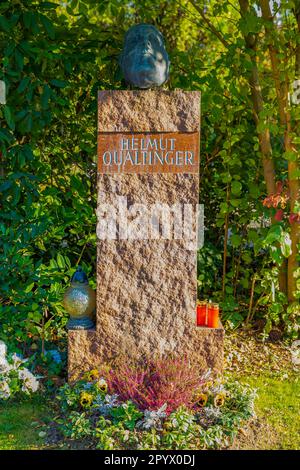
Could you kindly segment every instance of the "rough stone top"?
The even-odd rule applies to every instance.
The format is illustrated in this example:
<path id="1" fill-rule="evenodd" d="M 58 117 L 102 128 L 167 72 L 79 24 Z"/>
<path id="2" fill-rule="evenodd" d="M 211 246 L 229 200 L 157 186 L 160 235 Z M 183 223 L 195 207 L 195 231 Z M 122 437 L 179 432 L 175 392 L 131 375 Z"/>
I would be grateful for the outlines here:
<path id="1" fill-rule="evenodd" d="M 192 132 L 199 131 L 200 127 L 200 91 L 185 91 L 179 90 L 169 91 L 158 89 L 156 90 L 103 90 L 98 92 L 98 132 Z"/>

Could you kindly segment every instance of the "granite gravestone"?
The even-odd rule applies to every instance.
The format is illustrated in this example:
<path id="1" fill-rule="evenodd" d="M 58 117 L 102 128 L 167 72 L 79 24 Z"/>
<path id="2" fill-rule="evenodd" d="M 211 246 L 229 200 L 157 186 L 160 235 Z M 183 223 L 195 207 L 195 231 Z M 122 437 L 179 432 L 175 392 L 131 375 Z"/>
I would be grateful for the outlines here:
<path id="1" fill-rule="evenodd" d="M 210 368 L 216 372 L 222 371 L 223 353 L 223 327 L 215 329 L 196 327 L 197 276 L 196 265 L 196 211 L 199 189 L 199 147 L 200 93 L 157 89 L 144 91 L 100 91 L 98 97 L 98 146 L 97 305 L 96 326 L 93 330 L 69 331 L 69 378 L 75 378 L 83 372 L 103 364 L 123 361 L 137 363 L 149 358 L 174 355 L 187 356 L 204 369 Z"/>

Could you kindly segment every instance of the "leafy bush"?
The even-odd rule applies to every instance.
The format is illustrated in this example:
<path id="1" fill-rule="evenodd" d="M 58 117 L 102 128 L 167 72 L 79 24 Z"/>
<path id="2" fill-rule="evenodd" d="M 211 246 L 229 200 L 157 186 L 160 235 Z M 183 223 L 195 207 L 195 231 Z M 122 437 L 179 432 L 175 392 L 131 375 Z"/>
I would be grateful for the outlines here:
<path id="1" fill-rule="evenodd" d="M 293 70 L 298 38 L 296 8 L 288 8 L 286 2 L 279 2 L 280 25 L 268 39 L 255 9 L 243 16 L 239 4 L 233 5 L 215 0 L 208 2 L 205 12 L 210 26 L 204 28 L 199 14 L 189 2 L 178 0 L 174 9 L 174 2 L 142 0 L 138 2 L 97 2 L 90 0 L 44 2 L 21 0 L 13 2 L 0 2 L 0 39 L 2 46 L 0 77 L 6 84 L 6 104 L 0 106 L 0 192 L 1 200 L 0 223 L 0 303 L 1 339 L 20 348 L 25 355 L 33 343 L 42 351 L 44 342 L 64 341 L 67 316 L 61 302 L 63 292 L 79 261 L 95 283 L 96 243 L 96 197 L 97 89 L 127 89 L 119 73 L 117 62 L 126 29 L 136 22 L 156 24 L 165 36 L 173 71 L 165 88 L 201 91 L 201 180 L 199 200 L 205 205 L 205 244 L 198 254 L 198 295 L 222 301 L 224 323 L 235 328 L 248 319 L 248 324 L 260 316 L 266 319 L 265 335 L 275 326 L 280 326 L 290 338 L 299 336 L 299 315 L 298 308 L 300 287 L 299 258 L 299 201 L 298 190 L 289 186 L 298 185 L 299 169 L 296 152 L 284 148 L 290 141 L 299 154 L 299 138 L 296 134 L 299 106 L 291 106 L 291 133 L 281 123 L 274 76 L 286 77 L 292 85 L 295 78 Z M 275 39 L 283 69 L 271 74 L 268 46 Z M 251 60 L 261 65 L 258 71 L 259 86 L 253 88 L 248 76 L 254 65 Z M 253 110 L 253 90 L 261 89 L 262 111 Z M 274 188 L 267 190 L 263 167 L 266 161 L 275 166 L 273 171 L 266 171 Z M 250 55 L 246 40 L 250 29 L 258 46 Z M 269 145 L 262 146 L 262 132 L 270 136 Z M 279 271 L 284 274 L 284 287 L 278 284 Z M 262 154 L 267 147 L 272 157 Z M 288 90 L 283 81 L 279 87 Z M 297 293 L 286 295 L 293 288 Z"/>

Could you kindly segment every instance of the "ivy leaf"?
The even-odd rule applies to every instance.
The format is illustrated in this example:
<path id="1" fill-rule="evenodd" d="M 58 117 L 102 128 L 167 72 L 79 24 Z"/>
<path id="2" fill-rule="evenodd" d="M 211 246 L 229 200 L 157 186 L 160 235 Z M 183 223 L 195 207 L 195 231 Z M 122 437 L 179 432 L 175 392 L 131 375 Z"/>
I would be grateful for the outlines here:
<path id="1" fill-rule="evenodd" d="M 242 237 L 240 235 L 236 234 L 232 234 L 230 238 L 230 241 L 233 247 L 237 247 L 240 246 L 240 245 L 242 241 Z"/>
<path id="2" fill-rule="evenodd" d="M 32 16 L 31 12 L 27 11 L 23 13 L 23 21 L 25 28 L 30 29 L 31 24 Z"/>
<path id="3" fill-rule="evenodd" d="M 26 161 L 24 153 L 21 151 L 19 152 L 18 153 L 18 158 L 19 164 L 19 168 L 22 168 L 25 164 L 25 159 Z"/>
<path id="4" fill-rule="evenodd" d="M 231 185 L 231 190 L 233 194 L 238 195 L 239 195 L 242 189 L 242 185 L 241 183 L 237 181 L 233 181 Z"/>
<path id="5" fill-rule="evenodd" d="M 29 284 L 24 288 L 24 292 L 27 293 L 31 292 L 35 284 L 34 282 L 33 282 Z"/>
<path id="6" fill-rule="evenodd" d="M 6 181 L 0 185 L 0 192 L 4 192 L 12 186 L 12 182 L 10 181 Z"/>
<path id="7" fill-rule="evenodd" d="M 57 4 L 52 2 L 49 2 L 45 1 L 47 2 L 42 2 L 40 5 L 41 8 L 46 9 L 55 9 L 59 6 Z"/>
<path id="8" fill-rule="evenodd" d="M 264 241 L 264 245 L 266 246 L 271 245 L 276 241 L 280 241 L 282 236 L 282 227 L 279 225 L 273 225 L 270 229 Z"/>
<path id="9" fill-rule="evenodd" d="M 21 81 L 17 89 L 17 90 L 18 93 L 22 93 L 26 88 L 28 85 L 30 81 L 30 77 L 24 77 Z"/>
<path id="10" fill-rule="evenodd" d="M 59 252 L 57 255 L 57 263 L 59 268 L 64 269 L 65 269 L 66 266 L 64 258 Z"/>
<path id="11" fill-rule="evenodd" d="M 15 130 L 15 124 L 10 107 L 6 105 L 3 109 L 4 116 L 8 125 L 11 130 Z"/>
<path id="12" fill-rule="evenodd" d="M 233 207 L 237 208 L 239 207 L 241 203 L 241 199 L 231 199 L 230 202 Z"/>
<path id="13" fill-rule="evenodd" d="M 43 25 L 47 33 L 51 40 L 55 38 L 55 33 L 53 25 L 49 19 L 46 16 L 42 15 L 41 14 L 40 18 Z"/>
<path id="14" fill-rule="evenodd" d="M 15 60 L 19 70 L 22 71 L 24 66 L 24 58 L 22 54 L 17 50 L 19 49 L 16 49 L 15 52 Z"/>
<path id="15" fill-rule="evenodd" d="M 43 110 L 48 108 L 48 102 L 50 98 L 51 94 L 51 90 L 49 86 L 47 85 L 45 85 L 43 89 L 43 92 L 41 98 L 41 102 Z"/>
<path id="16" fill-rule="evenodd" d="M 11 141 L 11 136 L 8 130 L 3 128 L 4 129 L 0 129 L 0 138 L 7 142 L 8 143 L 12 142 Z"/>
<path id="17" fill-rule="evenodd" d="M 32 117 L 31 113 L 28 113 L 25 117 L 20 123 L 20 128 L 21 132 L 25 133 L 29 133 L 31 131 L 32 127 Z"/>
<path id="18" fill-rule="evenodd" d="M 291 246 L 292 242 L 288 232 L 283 232 L 282 235 L 280 243 L 281 251 L 282 255 L 286 258 L 287 258 L 291 255 L 292 251 Z"/>
<path id="19" fill-rule="evenodd" d="M 1 14 L 0 19 L 0 29 L 1 29 L 6 32 L 9 32 L 10 28 L 10 24 L 8 20 L 3 16 Z"/>
<path id="20" fill-rule="evenodd" d="M 227 213 L 228 209 L 228 204 L 226 202 L 222 202 L 220 205 L 220 212 L 222 215 Z"/>
<path id="21" fill-rule="evenodd" d="M 230 174 L 229 173 L 225 173 L 221 175 L 222 179 L 222 182 L 225 183 L 226 183 L 230 182 L 232 178 Z"/>
<path id="22" fill-rule="evenodd" d="M 283 157 L 288 161 L 296 161 L 298 156 L 297 157 L 297 153 L 292 151 L 287 151 L 283 153 Z"/>
<path id="23" fill-rule="evenodd" d="M 257 199 L 260 195 L 260 190 L 258 186 L 259 185 L 256 185 L 252 183 L 250 183 L 248 187 L 249 187 L 250 195 L 255 199 Z"/>
<path id="24" fill-rule="evenodd" d="M 20 199 L 21 194 L 21 190 L 19 186 L 17 185 L 14 190 L 13 196 L 12 205 L 15 206 L 17 205 Z"/>
<path id="25" fill-rule="evenodd" d="M 61 88 L 63 88 L 68 84 L 64 81 L 56 79 L 52 79 L 50 82 L 50 84 L 56 87 Z"/>

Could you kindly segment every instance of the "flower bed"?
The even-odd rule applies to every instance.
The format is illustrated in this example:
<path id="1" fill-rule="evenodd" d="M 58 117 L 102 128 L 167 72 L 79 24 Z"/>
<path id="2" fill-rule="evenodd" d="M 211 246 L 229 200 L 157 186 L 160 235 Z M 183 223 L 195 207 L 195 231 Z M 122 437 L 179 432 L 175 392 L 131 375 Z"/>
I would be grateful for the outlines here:
<path id="1" fill-rule="evenodd" d="M 7 400 L 17 395 L 29 395 L 37 391 L 39 387 L 39 383 L 36 377 L 25 366 L 26 361 L 22 359 L 16 354 L 6 355 L 6 345 L 1 341 L 0 348 L 0 400 Z"/>
<path id="2" fill-rule="evenodd" d="M 184 364 L 176 363 L 172 373 L 171 362 L 159 370 L 156 366 L 163 364 L 153 364 L 141 370 L 123 368 L 123 376 L 121 370 L 104 372 L 101 376 L 96 370 L 89 373 L 81 380 L 72 385 L 66 384 L 61 387 L 57 396 L 60 416 L 56 420 L 55 425 L 60 434 L 60 439 L 85 442 L 88 447 L 103 449 L 215 449 L 229 446 L 239 429 L 243 428 L 254 414 L 254 406 L 255 390 L 235 382 L 209 381 L 207 375 L 201 378 L 192 375 L 196 371 Z M 189 382 L 175 381 L 183 375 L 196 384 L 192 392 Z M 178 393 L 184 400 L 178 404 Z M 126 398 L 130 392 L 130 400 Z M 148 409 L 145 403 L 150 403 Z"/>

